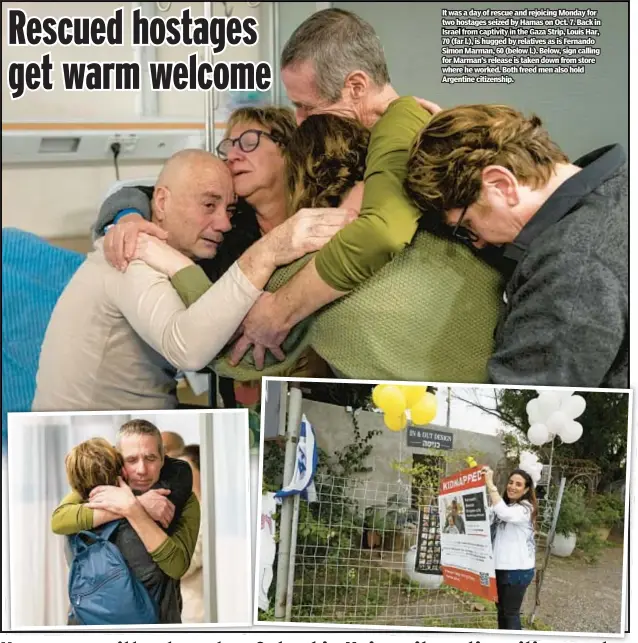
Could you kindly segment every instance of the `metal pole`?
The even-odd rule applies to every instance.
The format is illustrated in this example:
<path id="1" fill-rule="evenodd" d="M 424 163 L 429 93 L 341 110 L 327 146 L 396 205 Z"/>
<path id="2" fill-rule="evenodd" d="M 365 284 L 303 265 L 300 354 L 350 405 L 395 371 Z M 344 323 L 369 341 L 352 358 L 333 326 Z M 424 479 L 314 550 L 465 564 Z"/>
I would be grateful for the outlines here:
<path id="1" fill-rule="evenodd" d="M 286 435 L 286 403 L 288 395 L 288 382 L 284 381 L 281 381 L 280 392 L 279 408 L 280 410 L 279 415 L 278 436 L 282 437 Z"/>
<path id="2" fill-rule="evenodd" d="M 214 88 L 209 91 L 204 93 L 205 99 L 205 150 L 211 153 L 215 152 L 216 143 L 215 138 L 215 90 Z M 214 13 L 214 2 L 204 2 L 204 15 L 209 25 Z M 204 58 L 205 62 L 209 63 L 212 70 L 214 63 L 214 59 L 212 47 L 205 45 L 204 54 Z"/>
<path id="3" fill-rule="evenodd" d="M 289 592 L 288 579 L 290 560 L 290 550 L 292 523 L 294 516 L 294 497 L 286 497 L 282 503 L 280 526 L 280 539 L 278 551 L 275 603 L 275 620 L 283 621 L 286 615 L 287 596 Z M 297 386 L 291 385 L 289 394 L 288 411 L 288 421 L 283 478 L 283 486 L 287 485 L 293 477 L 296 455 L 296 450 L 301 419 L 301 408 L 302 396 L 301 391 Z"/>
<path id="4" fill-rule="evenodd" d="M 270 40 L 269 44 L 273 83 L 272 84 L 272 105 L 281 105 L 281 85 L 279 64 L 280 52 L 280 27 L 279 20 L 280 2 L 268 2 L 267 6 L 269 22 L 269 34 Z"/>
<path id="5" fill-rule="evenodd" d="M 287 586 L 285 617 L 285 622 L 291 622 L 294 583 L 296 551 L 300 504 L 300 495 L 295 493 L 294 501 L 290 540 L 290 552 L 288 573 Z"/>
<path id="6" fill-rule="evenodd" d="M 156 61 L 156 47 L 148 45 L 137 45 L 133 47 L 136 62 L 139 64 L 141 71 L 141 86 L 140 91 L 136 98 L 136 105 L 138 116 L 144 118 L 151 117 L 156 118 L 159 114 L 159 92 L 152 91 L 150 79 L 150 67 L 149 63 Z M 141 8 L 141 15 L 150 20 L 156 16 L 156 2 L 134 2 L 134 8 Z"/>
<path id="7" fill-rule="evenodd" d="M 446 426 L 449 430 L 450 427 L 451 415 L 451 387 L 448 387 L 447 392 L 447 413 Z"/>
<path id="8" fill-rule="evenodd" d="M 552 470 L 553 460 L 555 441 L 555 436 L 552 440 L 551 445 L 549 466 L 548 479 L 547 489 L 546 504 L 551 500 L 551 490 Z"/>
<path id="9" fill-rule="evenodd" d="M 535 602 L 534 607 L 530 616 L 530 624 L 533 624 L 536 614 L 536 610 L 540 603 L 540 593 L 549 561 L 549 557 L 551 552 L 551 547 L 554 537 L 563 494 L 566 483 L 566 478 L 562 477 L 560 482 L 555 509 L 553 514 L 551 526 L 547 536 L 545 556 L 542 568 L 537 573 L 536 585 Z"/>

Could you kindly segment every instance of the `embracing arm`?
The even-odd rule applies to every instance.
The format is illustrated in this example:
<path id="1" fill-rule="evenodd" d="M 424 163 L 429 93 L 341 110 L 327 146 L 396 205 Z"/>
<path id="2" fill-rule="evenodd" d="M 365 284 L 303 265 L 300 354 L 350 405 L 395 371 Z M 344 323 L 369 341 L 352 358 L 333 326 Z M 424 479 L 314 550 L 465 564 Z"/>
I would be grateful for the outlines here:
<path id="1" fill-rule="evenodd" d="M 175 517 L 179 518 L 192 492 L 192 486 L 193 480 L 191 467 L 187 462 L 166 456 L 161 470 L 159 479 L 155 486 L 161 488 L 167 489 L 171 492 L 167 499 L 175 506 Z"/>
<path id="2" fill-rule="evenodd" d="M 54 511 L 51 518 L 51 528 L 54 533 L 60 535 L 69 535 L 77 533 L 83 530 L 89 530 L 116 519 L 122 518 L 121 516 L 102 509 L 92 509 L 83 504 L 81 496 L 76 492 L 72 491 L 64 497 L 58 506 Z"/>
<path id="3" fill-rule="evenodd" d="M 410 148 L 416 136 L 430 120 L 431 116 L 412 97 L 399 99 L 390 105 L 382 118 L 372 130 L 366 161 L 363 200 L 359 217 L 335 236 L 316 256 L 316 271 L 323 281 L 334 289 L 344 293 L 350 291 L 368 279 L 385 265 L 411 242 L 417 229 L 420 212 L 404 191 Z"/>
<path id="4" fill-rule="evenodd" d="M 173 578 L 179 579 L 187 570 L 195 547 L 200 523 L 200 510 L 199 503 L 192 492 L 179 520 L 174 534 L 170 536 L 158 526 L 148 514 L 139 499 L 135 497 L 132 491 L 120 478 L 117 486 L 98 486 L 91 491 L 90 506 L 99 509 L 105 509 L 122 515 L 137 534 L 151 557 L 166 574 Z"/>
<path id="5" fill-rule="evenodd" d="M 152 192 L 152 188 L 130 187 L 123 187 L 108 197 L 101 206 L 98 217 L 93 229 L 93 240 L 103 236 L 106 227 L 114 222 L 118 216 L 122 216 L 126 214 L 135 214 L 149 221 L 151 220 L 151 213 L 150 198 L 148 192 Z"/>
<path id="6" fill-rule="evenodd" d="M 255 313 L 255 325 L 260 326 L 266 317 L 272 316 L 272 324 L 283 334 L 288 332 L 298 323 L 316 311 L 351 291 L 378 271 L 411 242 L 417 229 L 420 213 L 404 192 L 403 184 L 406 176 L 409 151 L 414 138 L 432 116 L 411 98 L 401 98 L 393 104 L 372 131 L 368 152 L 362 205 L 359 217 L 337 234 L 318 253 L 294 278 L 275 293 L 270 304 L 270 313 L 264 309 L 260 320 Z M 254 340 L 259 341 L 258 332 Z"/>
<path id="7" fill-rule="evenodd" d="M 147 520 L 145 526 L 140 525 L 136 526 L 136 518 L 128 518 L 131 524 L 137 532 L 155 562 L 171 578 L 179 579 L 186 573 L 190 565 L 196 546 L 199 531 L 201 516 L 200 504 L 192 493 L 187 502 L 174 534 L 170 536 L 150 533 L 150 526 Z M 145 519 L 141 512 L 137 512 L 141 520 Z M 158 529 L 156 524 L 151 524 Z M 145 529 L 149 529 L 148 535 Z"/>
<path id="8" fill-rule="evenodd" d="M 348 210 L 339 208 L 303 209 L 260 239 L 244 252 L 225 274 L 213 285 L 201 269 L 172 249 L 152 238 L 146 237 L 138 256 L 144 261 L 134 261 L 123 275 L 118 275 L 120 286 L 114 296 L 117 305 L 139 335 L 178 368 L 185 370 L 198 370 L 210 362 L 230 339 L 277 266 L 287 264 L 308 253 L 318 250 L 339 230 L 352 221 L 356 214 Z M 169 276 L 174 290 L 161 273 Z M 243 289 L 243 300 L 238 291 Z M 184 341 L 188 336 L 188 347 Z"/>
<path id="9" fill-rule="evenodd" d="M 235 264 L 197 301 L 187 309 L 167 278 L 141 261 L 133 261 L 124 273 L 113 272 L 109 284 L 109 296 L 138 335 L 155 350 L 162 355 L 178 370 L 195 371 L 204 367 L 215 357 L 229 340 L 250 308 L 261 293 Z M 200 267 L 192 266 L 189 270 L 202 272 Z"/>

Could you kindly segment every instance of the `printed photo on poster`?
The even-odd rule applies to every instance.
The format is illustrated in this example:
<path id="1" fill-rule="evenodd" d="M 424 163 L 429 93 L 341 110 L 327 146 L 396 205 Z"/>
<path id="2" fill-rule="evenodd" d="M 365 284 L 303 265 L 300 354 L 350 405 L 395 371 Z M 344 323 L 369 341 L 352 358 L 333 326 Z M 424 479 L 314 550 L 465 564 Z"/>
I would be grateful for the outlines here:
<path id="1" fill-rule="evenodd" d="M 490 521 L 487 510 L 487 500 L 485 492 L 485 481 L 481 467 L 473 467 L 442 479 L 440 483 L 439 506 L 441 530 L 441 568 L 446 584 L 495 602 L 497 601 L 496 580 L 491 538 Z"/>

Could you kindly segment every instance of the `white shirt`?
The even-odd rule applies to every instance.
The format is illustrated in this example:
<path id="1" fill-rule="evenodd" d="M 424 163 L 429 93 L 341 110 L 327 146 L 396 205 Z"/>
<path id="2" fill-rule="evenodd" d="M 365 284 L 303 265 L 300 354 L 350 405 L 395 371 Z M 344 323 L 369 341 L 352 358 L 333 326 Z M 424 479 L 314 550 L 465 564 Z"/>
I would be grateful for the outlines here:
<path id="1" fill-rule="evenodd" d="M 493 544 L 495 569 L 500 570 L 526 570 L 534 568 L 536 563 L 536 552 L 532 519 L 532 506 L 527 500 L 507 505 L 503 499 L 491 508 L 491 520 L 499 519 Z"/>
<path id="2" fill-rule="evenodd" d="M 221 351 L 261 293 L 243 274 L 236 263 L 200 298 L 187 309 L 168 278 L 141 261 L 132 261 L 124 274 L 108 264 L 103 253 L 103 239 L 100 239 L 67 285 L 55 307 L 47 328 L 40 356 L 36 390 L 32 411 L 171 409 L 177 406 L 175 374 L 180 371 L 200 370 Z"/>

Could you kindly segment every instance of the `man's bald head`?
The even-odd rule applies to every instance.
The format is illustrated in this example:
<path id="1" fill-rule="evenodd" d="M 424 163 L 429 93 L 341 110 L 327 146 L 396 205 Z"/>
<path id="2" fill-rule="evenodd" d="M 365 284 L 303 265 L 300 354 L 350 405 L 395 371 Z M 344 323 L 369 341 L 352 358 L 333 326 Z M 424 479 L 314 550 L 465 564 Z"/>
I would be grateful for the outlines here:
<path id="1" fill-rule="evenodd" d="M 171 188 L 178 186 L 184 181 L 188 181 L 193 175 L 199 172 L 206 173 L 212 172 L 214 173 L 219 172 L 221 177 L 226 176 L 230 177 L 230 173 L 224 162 L 212 154 L 204 150 L 198 149 L 184 149 L 171 156 L 165 163 L 156 182 L 156 186 L 163 186 Z"/>
<path id="2" fill-rule="evenodd" d="M 178 433 L 167 431 L 162 431 L 161 436 L 165 454 L 170 457 L 177 458 L 181 456 L 185 446 L 185 443 L 182 437 Z"/>
<path id="3" fill-rule="evenodd" d="M 153 200 L 153 220 L 168 232 L 168 244 L 194 259 L 212 258 L 216 253 L 218 244 L 222 241 L 224 232 L 230 229 L 228 206 L 234 202 L 232 178 L 228 169 L 222 161 L 208 152 L 198 149 L 185 149 L 173 155 L 165 164 L 156 183 Z"/>

